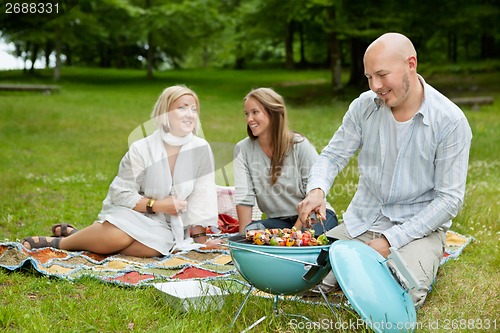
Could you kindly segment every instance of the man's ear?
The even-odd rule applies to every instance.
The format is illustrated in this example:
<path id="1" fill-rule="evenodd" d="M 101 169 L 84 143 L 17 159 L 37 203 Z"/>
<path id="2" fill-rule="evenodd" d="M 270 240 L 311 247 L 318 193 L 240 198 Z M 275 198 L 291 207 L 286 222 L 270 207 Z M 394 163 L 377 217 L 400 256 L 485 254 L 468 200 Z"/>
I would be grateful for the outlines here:
<path id="1" fill-rule="evenodd" d="M 410 69 L 416 71 L 417 65 L 417 59 L 415 55 L 410 55 L 412 56 L 408 56 L 406 60 L 408 64 L 409 68 Z"/>

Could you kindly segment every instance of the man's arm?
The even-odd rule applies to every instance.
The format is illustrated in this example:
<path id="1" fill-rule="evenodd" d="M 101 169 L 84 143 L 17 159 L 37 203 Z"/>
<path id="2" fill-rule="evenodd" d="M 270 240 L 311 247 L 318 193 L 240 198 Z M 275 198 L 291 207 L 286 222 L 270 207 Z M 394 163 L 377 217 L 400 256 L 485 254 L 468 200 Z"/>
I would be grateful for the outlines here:
<path id="1" fill-rule="evenodd" d="M 361 139 L 361 127 L 359 123 L 356 119 L 355 111 L 359 109 L 359 98 L 351 103 L 348 111 L 344 117 L 341 125 L 328 144 L 323 150 L 311 169 L 306 190 L 307 194 L 306 199 L 300 203 L 297 208 L 301 222 L 307 224 L 306 220 L 313 210 L 320 209 L 321 216 L 326 216 L 325 202 L 327 193 L 328 193 L 336 177 L 348 163 L 350 159 L 360 147 Z"/>

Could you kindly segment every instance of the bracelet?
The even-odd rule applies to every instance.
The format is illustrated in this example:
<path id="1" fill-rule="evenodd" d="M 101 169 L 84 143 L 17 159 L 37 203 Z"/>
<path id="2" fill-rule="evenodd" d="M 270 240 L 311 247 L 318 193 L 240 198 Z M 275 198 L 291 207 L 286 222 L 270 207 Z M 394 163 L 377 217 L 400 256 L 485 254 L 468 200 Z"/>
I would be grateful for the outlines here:
<path id="1" fill-rule="evenodd" d="M 146 205 L 146 209 L 147 213 L 152 214 L 154 214 L 153 207 L 154 204 L 156 200 L 152 198 L 149 198 L 149 199 Z"/>
<path id="2" fill-rule="evenodd" d="M 204 232 L 196 234 L 195 234 L 191 236 L 193 239 L 206 236 L 206 233 Z"/>

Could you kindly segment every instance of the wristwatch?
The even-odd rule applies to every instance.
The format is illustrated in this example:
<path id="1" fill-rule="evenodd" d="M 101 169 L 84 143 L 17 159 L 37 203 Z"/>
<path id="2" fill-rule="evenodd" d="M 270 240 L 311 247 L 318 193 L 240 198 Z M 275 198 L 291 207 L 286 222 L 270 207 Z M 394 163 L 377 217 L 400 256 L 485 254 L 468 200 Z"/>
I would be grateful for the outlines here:
<path id="1" fill-rule="evenodd" d="M 153 210 L 153 206 L 156 200 L 152 198 L 149 198 L 148 203 L 147 201 L 146 207 L 147 213 L 151 214 L 155 214 L 155 212 Z"/>

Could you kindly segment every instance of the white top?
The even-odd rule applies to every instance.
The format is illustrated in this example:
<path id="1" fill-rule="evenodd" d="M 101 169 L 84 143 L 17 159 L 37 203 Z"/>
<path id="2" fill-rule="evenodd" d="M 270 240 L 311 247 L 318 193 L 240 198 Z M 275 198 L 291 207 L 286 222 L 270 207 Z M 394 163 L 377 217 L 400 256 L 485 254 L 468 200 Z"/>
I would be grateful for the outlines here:
<path id="1" fill-rule="evenodd" d="M 381 181 L 382 182 L 381 189 L 381 193 L 385 201 L 388 200 L 390 193 L 390 189 L 393 181 L 394 171 L 399 151 L 402 143 L 406 138 L 408 131 L 413 120 L 413 118 L 404 122 L 400 122 L 395 119 L 390 109 L 381 110 L 386 118 L 384 122 L 384 126 L 383 130 L 387 132 L 389 142 L 396 143 L 387 146 L 386 153 L 386 158 L 383 163 Z M 381 233 L 389 228 L 393 225 L 386 216 L 380 215 L 378 218 L 368 230 Z"/>
<path id="2" fill-rule="evenodd" d="M 173 178 L 170 170 L 165 147 L 158 130 L 154 133 L 133 143 L 121 161 L 118 173 L 110 185 L 108 194 L 103 203 L 103 207 L 98 217 L 98 222 L 108 221 L 121 229 L 138 241 L 164 254 L 168 254 L 174 244 L 174 240 L 171 228 L 172 216 L 162 213 L 150 214 L 138 212 L 132 209 L 142 197 L 149 197 L 159 200 L 174 194 L 188 202 L 186 211 L 182 216 L 185 233 L 185 238 L 189 238 L 189 228 L 196 225 L 205 226 L 217 226 L 217 198 L 214 169 L 214 161 L 212 151 L 207 141 L 195 136 L 193 140 L 181 147 L 175 164 Z"/>
<path id="3" fill-rule="evenodd" d="M 390 109 L 386 108 L 381 110 L 387 120 L 381 122 L 385 128 L 383 130 L 387 132 L 389 142 L 394 143 L 387 146 L 386 157 L 382 166 L 382 183 L 381 190 L 384 201 L 388 200 L 396 163 L 398 154 L 402 143 L 406 138 L 408 131 L 413 120 L 413 118 L 404 122 L 400 122 L 395 119 Z"/>

